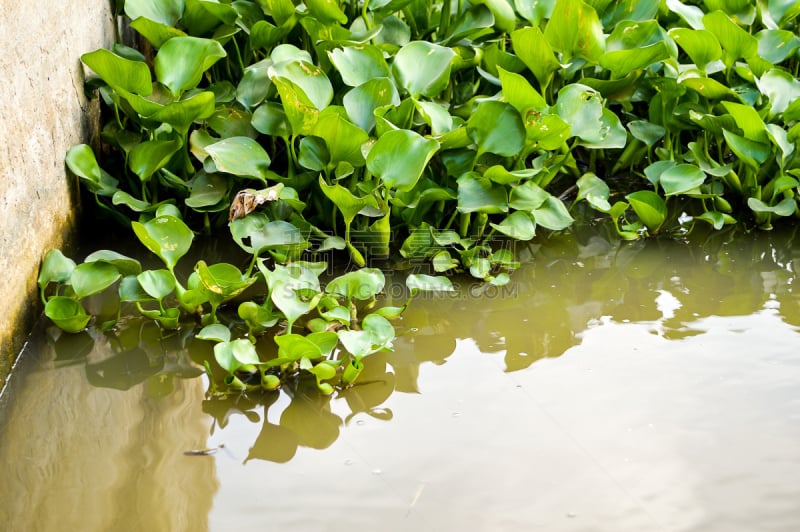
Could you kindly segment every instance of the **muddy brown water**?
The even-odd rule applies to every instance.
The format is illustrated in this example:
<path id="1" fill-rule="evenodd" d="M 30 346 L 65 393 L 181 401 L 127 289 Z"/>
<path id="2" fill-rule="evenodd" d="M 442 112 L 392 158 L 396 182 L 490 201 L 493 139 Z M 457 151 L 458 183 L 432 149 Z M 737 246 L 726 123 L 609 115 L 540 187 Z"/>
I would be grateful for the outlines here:
<path id="1" fill-rule="evenodd" d="M 155 327 L 132 321 L 113 337 L 94 331 L 66 337 L 43 324 L 31 339 L 0 404 L 0 529 L 12 531 L 227 531 L 231 530 L 388 531 L 800 531 L 800 300 L 796 288 L 800 266 L 800 246 L 793 234 L 723 235 L 698 243 L 667 241 L 627 244 L 593 233 L 555 238 L 522 251 L 526 259 L 508 287 L 488 290 L 463 282 L 455 294 L 417 300 L 397 324 L 395 351 L 371 356 L 361 385 L 325 398 L 304 387 L 263 398 L 209 399 L 197 361 L 210 352 L 209 346 L 182 333 L 162 338 Z"/>

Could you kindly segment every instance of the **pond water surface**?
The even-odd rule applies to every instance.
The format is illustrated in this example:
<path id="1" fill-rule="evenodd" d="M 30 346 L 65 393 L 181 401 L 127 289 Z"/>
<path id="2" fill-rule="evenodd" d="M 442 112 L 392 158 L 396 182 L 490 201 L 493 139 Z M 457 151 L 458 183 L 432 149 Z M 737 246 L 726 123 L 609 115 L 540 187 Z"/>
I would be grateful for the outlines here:
<path id="1" fill-rule="evenodd" d="M 394 352 L 371 356 L 361 385 L 326 398 L 305 387 L 261 398 L 209 399 L 198 362 L 211 353 L 210 345 L 182 333 L 161 339 L 157 328 L 131 320 L 113 336 L 95 332 L 66 337 L 43 325 L 30 342 L 0 403 L 0 521 L 9 531 L 227 531 L 234 530 L 367 531 L 783 531 L 800 530 L 800 297 L 795 289 L 800 268 L 800 244 L 791 233 L 720 237 L 699 244 L 671 241 L 624 243 L 594 233 L 562 236 L 522 252 L 529 257 L 506 288 L 481 291 L 463 283 L 456 294 L 415 301 L 397 325 L 399 333 Z"/>

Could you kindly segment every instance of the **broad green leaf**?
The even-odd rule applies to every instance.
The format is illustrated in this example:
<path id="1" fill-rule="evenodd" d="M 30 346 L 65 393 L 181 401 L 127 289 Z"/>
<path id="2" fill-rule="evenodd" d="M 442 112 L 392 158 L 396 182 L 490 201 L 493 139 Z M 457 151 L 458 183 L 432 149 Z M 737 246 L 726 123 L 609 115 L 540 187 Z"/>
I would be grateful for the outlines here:
<path id="1" fill-rule="evenodd" d="M 770 148 L 769 144 L 762 143 L 745 138 L 727 130 L 723 130 L 723 134 L 728 146 L 735 155 L 754 170 L 758 171 L 759 167 L 768 159 L 772 152 Z"/>
<path id="2" fill-rule="evenodd" d="M 230 374 L 232 374 L 242 367 L 250 365 L 258 365 L 260 361 L 254 345 L 247 339 L 242 338 L 227 342 L 220 342 L 214 345 L 214 356 L 219 366 Z"/>
<path id="3" fill-rule="evenodd" d="M 132 210 L 132 211 L 141 213 L 144 212 L 150 212 L 154 210 L 155 206 L 149 202 L 135 198 L 125 191 L 117 190 L 112 197 L 112 204 L 115 206 L 124 205 Z"/>
<path id="4" fill-rule="evenodd" d="M 595 63 L 599 60 L 603 53 L 605 40 L 602 26 L 596 11 L 588 4 L 582 0 L 558 0 L 543 34 L 554 50 L 563 53 L 562 63 L 569 63 L 573 57 L 580 57 Z"/>
<path id="5" fill-rule="evenodd" d="M 554 0 L 540 0 L 533 2 L 529 0 L 514 0 L 515 11 L 522 17 L 528 20 L 534 26 L 539 25 L 539 23 L 551 17 L 556 1 Z"/>
<path id="6" fill-rule="evenodd" d="M 275 102 L 265 102 L 258 106 L 253 113 L 251 122 L 254 128 L 260 133 L 277 137 L 288 138 L 291 133 L 291 128 L 286 114 L 282 106 Z"/>
<path id="7" fill-rule="evenodd" d="M 719 82 L 712 78 L 697 76 L 685 76 L 680 79 L 680 84 L 690 88 L 709 100 L 720 100 L 724 98 L 735 100 L 739 100 L 739 95 L 727 86 Z"/>
<path id="8" fill-rule="evenodd" d="M 619 149 L 624 148 L 627 142 L 627 132 L 619 119 L 615 113 L 609 109 L 603 107 L 600 123 L 600 129 L 595 137 L 583 138 L 582 145 L 588 148 L 599 149 Z"/>
<path id="9" fill-rule="evenodd" d="M 517 155 L 523 149 L 526 136 L 525 126 L 518 111 L 509 104 L 497 101 L 484 101 L 479 103 L 467 122 L 467 132 L 469 136 L 477 145 L 479 155 L 487 152 L 510 157 Z"/>
<path id="10" fill-rule="evenodd" d="M 65 162 L 70 171 L 81 179 L 85 186 L 92 192 L 99 195 L 108 196 L 112 196 L 117 190 L 118 181 L 102 170 L 97 162 L 93 151 L 89 145 L 82 144 L 71 147 L 67 152 Z"/>
<path id="11" fill-rule="evenodd" d="M 723 49 L 723 53 L 722 60 L 729 69 L 738 59 L 746 59 L 757 54 L 758 50 L 758 43 L 757 39 L 732 21 L 724 12 L 717 10 L 703 16 L 703 22 L 707 30 L 708 30 L 716 36 Z"/>
<path id="12" fill-rule="evenodd" d="M 286 38 L 295 26 L 296 21 L 293 19 L 283 22 L 276 26 L 265 20 L 259 20 L 250 28 L 250 45 L 255 49 L 269 49 L 281 42 Z"/>
<path id="13" fill-rule="evenodd" d="M 290 81 L 299 88 L 308 100 L 316 109 L 321 111 L 330 104 L 333 98 L 333 89 L 330 81 L 320 67 L 309 62 L 297 60 L 277 62 L 269 68 L 269 73 L 274 82 L 275 78 L 282 78 Z M 273 62 L 275 58 L 273 53 Z"/>
<path id="14" fill-rule="evenodd" d="M 538 111 L 544 111 L 549 107 L 541 94 L 534 89 L 522 75 L 506 71 L 498 66 L 498 71 L 502 89 L 503 99 L 510 104 L 522 115 L 531 109 Z"/>
<path id="15" fill-rule="evenodd" d="M 300 143 L 300 147 L 298 155 L 298 163 L 305 168 L 311 170 L 318 172 L 326 169 L 330 164 L 331 157 L 327 146 L 325 142 L 322 138 L 314 136 L 307 136 L 302 139 Z"/>
<path id="16" fill-rule="evenodd" d="M 181 22 L 189 31 L 192 35 L 201 35 L 206 34 L 223 24 L 229 26 L 233 26 L 236 22 L 238 15 L 237 11 L 230 4 L 221 2 L 218 0 L 185 0 L 185 9 Z"/>
<path id="17" fill-rule="evenodd" d="M 679 16 L 692 28 L 696 30 L 700 30 L 704 29 L 703 17 L 704 13 L 700 8 L 694 5 L 688 5 L 684 4 L 678 0 L 666 0 L 666 5 L 669 10 Z"/>
<path id="18" fill-rule="evenodd" d="M 343 104 L 350 119 L 364 131 L 369 132 L 375 127 L 375 109 L 386 106 L 398 106 L 400 102 L 399 95 L 393 81 L 388 78 L 376 78 L 368 81 L 348 91 L 343 98 Z"/>
<path id="19" fill-rule="evenodd" d="M 209 174 L 201 170 L 192 181 L 190 195 L 185 200 L 185 204 L 189 207 L 196 210 L 202 210 L 219 205 L 223 200 L 227 198 L 229 189 L 229 180 L 218 174 Z"/>
<path id="20" fill-rule="evenodd" d="M 144 223 L 132 222 L 132 227 L 139 240 L 152 252 L 164 261 L 168 269 L 173 270 L 179 259 L 189 251 L 194 235 L 182 220 L 172 216 L 161 216 Z"/>
<path id="21" fill-rule="evenodd" d="M 395 55 L 393 65 L 393 73 L 399 84 L 414 98 L 422 96 L 432 98 L 438 96 L 449 84 L 451 66 L 455 53 L 452 49 L 424 41 L 413 41 L 402 47 Z"/>
<path id="22" fill-rule="evenodd" d="M 260 270 L 266 279 L 270 293 L 270 298 L 277 308 L 283 312 L 288 322 L 287 332 L 290 332 L 293 325 L 298 318 L 310 312 L 318 302 L 318 298 L 310 298 L 305 295 L 301 295 L 298 290 L 304 294 L 321 292 L 317 275 L 307 268 L 297 265 L 291 264 L 284 266 L 278 264 L 274 265 L 274 269 L 270 270 L 262 259 L 258 259 L 257 263 Z"/>
<path id="23" fill-rule="evenodd" d="M 305 336 L 298 334 L 286 334 L 273 337 L 279 348 L 278 353 L 279 358 L 294 362 L 302 359 L 317 360 L 324 356 L 319 346 Z"/>
<path id="24" fill-rule="evenodd" d="M 173 26 L 166 25 L 141 16 L 131 21 L 130 27 L 143 36 L 153 47 L 157 49 L 170 39 L 176 37 L 183 37 L 188 35 L 185 32 Z"/>
<path id="25" fill-rule="evenodd" d="M 711 32 L 704 29 L 698 30 L 694 30 L 686 28 L 674 28 L 669 30 L 669 34 L 684 51 L 699 69 L 705 71 L 707 65 L 712 62 L 721 59 L 722 55 L 722 49 L 716 36 Z"/>
<path id="26" fill-rule="evenodd" d="M 486 7 L 481 5 L 476 5 L 463 11 L 460 15 L 456 16 L 454 21 L 447 27 L 446 38 L 441 41 L 444 44 L 449 44 L 463 40 L 475 40 L 483 38 L 494 33 L 495 18 L 491 11 Z"/>
<path id="27" fill-rule="evenodd" d="M 648 146 L 652 146 L 662 138 L 664 137 L 666 130 L 663 126 L 644 120 L 634 120 L 627 123 L 627 125 L 633 137 L 639 140 Z"/>
<path id="28" fill-rule="evenodd" d="M 329 163 L 331 170 L 344 161 L 356 168 L 363 166 L 365 162 L 361 149 L 362 145 L 368 141 L 369 137 L 365 131 L 347 120 L 342 115 L 346 113 L 343 108 L 331 106 L 321 112 L 313 130 L 313 134 L 323 139 L 327 146 L 330 159 Z"/>
<path id="29" fill-rule="evenodd" d="M 462 213 L 482 212 L 488 214 L 496 214 L 508 211 L 508 200 L 505 186 L 496 184 L 474 172 L 469 172 L 458 178 L 457 183 L 458 187 L 457 194 L 458 211 Z"/>
<path id="30" fill-rule="evenodd" d="M 175 26 L 178 21 L 183 15 L 185 6 L 183 0 L 126 0 L 124 3 L 124 9 L 125 13 L 130 19 L 134 20 L 139 17 L 144 17 L 153 21 L 169 26 Z"/>
<path id="31" fill-rule="evenodd" d="M 666 219 L 667 211 L 666 202 L 657 194 L 650 190 L 641 190 L 636 192 L 626 195 L 628 202 L 644 225 L 653 233 L 657 232 Z"/>
<path id="32" fill-rule="evenodd" d="M 337 0 L 306 0 L 306 4 L 312 16 L 324 24 L 328 24 L 337 22 L 341 24 L 347 23 L 347 17 L 341 9 Z"/>
<path id="33" fill-rule="evenodd" d="M 237 296 L 256 281 L 258 277 L 248 277 L 241 272 L 236 266 L 228 263 L 219 263 L 208 265 L 202 260 L 196 264 L 196 271 L 202 287 L 209 292 L 211 302 L 220 301 L 225 301 Z"/>
<path id="34" fill-rule="evenodd" d="M 570 84 L 560 90 L 555 107 L 556 112 L 570 127 L 571 134 L 591 143 L 603 138 L 603 125 L 602 121 L 604 107 L 600 93 L 587 86 L 579 84 Z"/>
<path id="35" fill-rule="evenodd" d="M 206 326 L 198 332 L 195 338 L 203 340 L 208 340 L 218 342 L 229 342 L 231 337 L 231 331 L 227 326 L 219 323 L 215 323 Z"/>
<path id="36" fill-rule="evenodd" d="M 779 216 L 790 216 L 794 214 L 797 207 L 796 199 L 792 198 L 785 198 L 777 204 L 771 206 L 756 198 L 752 197 L 748 199 L 748 205 L 754 212 L 775 214 Z"/>
<path id="37" fill-rule="evenodd" d="M 475 0 L 475 3 L 484 5 L 490 10 L 494 17 L 496 26 L 504 32 L 510 32 L 514 30 L 516 23 L 516 16 L 513 8 L 508 0 Z"/>
<path id="38" fill-rule="evenodd" d="M 273 77 L 272 80 L 279 92 L 284 111 L 291 126 L 291 133 L 295 135 L 310 135 L 318 118 L 319 111 L 299 86 L 288 79 L 279 77 Z"/>
<path id="39" fill-rule="evenodd" d="M 406 279 L 406 285 L 412 296 L 414 296 L 421 291 L 441 291 L 448 292 L 455 291 L 449 278 L 442 276 L 432 276 L 424 274 L 411 274 Z"/>
<path id="40" fill-rule="evenodd" d="M 121 302 L 126 302 L 137 303 L 153 301 L 153 297 L 146 293 L 139 283 L 136 275 L 129 275 L 122 278 L 119 285 L 118 292 Z"/>
<path id="41" fill-rule="evenodd" d="M 138 275 L 136 278 L 142 289 L 150 296 L 160 301 L 174 291 L 176 286 L 174 277 L 170 271 L 163 269 L 158 270 L 146 270 Z"/>
<path id="42" fill-rule="evenodd" d="M 335 49 L 327 53 L 331 61 L 339 72 L 344 83 L 351 87 L 357 87 L 373 79 L 380 78 L 387 78 L 391 75 L 389 68 L 380 49 L 374 46 L 352 46 Z"/>
<path id="43" fill-rule="evenodd" d="M 661 2 L 660 0 L 619 0 L 621 1 L 607 2 L 606 8 L 597 11 L 605 28 L 615 28 L 618 23 L 622 21 L 645 21 L 653 19 L 657 16 Z M 596 10 L 598 5 L 594 3 Z"/>
<path id="44" fill-rule="evenodd" d="M 249 253 L 257 256 L 262 254 L 265 250 L 287 246 L 305 245 L 306 241 L 299 229 L 290 223 L 282 220 L 271 221 L 264 213 L 252 213 L 242 218 L 237 219 L 230 223 L 230 230 L 233 239 L 242 249 Z"/>
<path id="45" fill-rule="evenodd" d="M 689 164 L 679 164 L 666 168 L 660 175 L 658 182 L 661 186 L 666 196 L 669 196 L 686 193 L 695 189 L 704 183 L 706 175 L 699 167 Z"/>
<path id="46" fill-rule="evenodd" d="M 758 79 L 756 81 L 757 86 L 762 94 L 766 95 L 770 103 L 769 116 L 772 117 L 783 113 L 794 102 L 800 100 L 800 82 L 788 73 L 782 70 L 776 69 L 771 69 Z"/>
<path id="47" fill-rule="evenodd" d="M 550 194 L 535 183 L 531 181 L 526 181 L 520 185 L 516 186 L 511 189 L 509 201 L 509 206 L 515 210 L 532 211 L 541 207 L 550 195 Z"/>
<path id="48" fill-rule="evenodd" d="M 385 282 L 385 278 L 382 272 L 375 268 L 362 268 L 339 276 L 330 281 L 325 287 L 326 293 L 333 294 L 337 294 L 348 299 L 367 300 L 373 298 L 383 289 Z"/>
<path id="49" fill-rule="evenodd" d="M 596 198 L 601 198 L 608 199 L 610 192 L 608 185 L 601 179 L 593 173 L 589 172 L 581 176 L 576 183 L 578 187 L 578 193 L 575 201 L 579 201 L 588 198 L 590 195 Z"/>
<path id="50" fill-rule="evenodd" d="M 455 122 L 445 106 L 435 102 L 421 101 L 415 101 L 415 107 L 423 119 L 430 127 L 432 136 L 440 136 L 452 131 Z"/>
<path id="51" fill-rule="evenodd" d="M 81 55 L 81 61 L 94 72 L 113 89 L 146 96 L 152 93 L 152 80 L 148 66 L 145 62 L 137 61 L 124 58 L 104 49 L 99 49 L 93 52 Z"/>
<path id="52" fill-rule="evenodd" d="M 151 109 L 142 109 L 140 113 L 150 119 L 157 121 L 164 122 L 174 127 L 182 133 L 186 133 L 193 122 L 211 117 L 214 111 L 215 97 L 211 91 L 203 91 L 192 94 L 192 96 L 166 105 Z M 134 103 L 130 99 L 129 102 Z"/>
<path id="53" fill-rule="evenodd" d="M 547 114 L 532 109 L 527 112 L 524 117 L 527 141 L 536 147 L 546 150 L 554 150 L 559 149 L 572 134 L 570 125 L 557 114 Z"/>
<path id="54" fill-rule="evenodd" d="M 195 37 L 176 37 L 167 41 L 159 50 L 154 60 L 154 69 L 157 79 L 168 88 L 176 97 L 180 95 L 186 90 L 195 88 L 201 80 L 203 73 L 215 63 L 227 55 L 221 44 L 215 40 Z"/>
<path id="55" fill-rule="evenodd" d="M 782 62 L 796 52 L 797 48 L 800 47 L 800 38 L 791 31 L 776 29 L 766 29 L 757 33 L 756 37 L 758 41 L 758 55 L 767 61 L 776 65 Z"/>
<path id="56" fill-rule="evenodd" d="M 375 200 L 371 196 L 357 197 L 348 189 L 338 184 L 328 185 L 320 175 L 319 182 L 320 188 L 325 195 L 341 212 L 345 222 L 349 226 L 357 214 L 368 205 L 375 205 Z"/>
<path id="57" fill-rule="evenodd" d="M 522 211 L 514 211 L 501 222 L 498 224 L 490 223 L 491 226 L 499 232 L 512 238 L 525 241 L 530 240 L 535 237 L 536 231 L 536 225 L 529 213 Z"/>
<path id="58" fill-rule="evenodd" d="M 269 68 L 272 64 L 271 60 L 265 59 L 246 68 L 240 82 L 236 87 L 236 100 L 243 105 L 246 109 L 251 110 L 263 102 L 269 92 L 271 87 L 270 72 Z"/>
<path id="59" fill-rule="evenodd" d="M 458 260 L 453 258 L 447 250 L 443 250 L 435 254 L 431 262 L 434 270 L 439 273 L 444 272 L 458 267 L 460 263 Z"/>
<path id="60" fill-rule="evenodd" d="M 129 168 L 144 182 L 148 181 L 155 172 L 167 165 L 171 158 L 181 148 L 181 141 L 178 139 L 160 140 L 145 141 L 140 143 L 131 150 L 128 160 Z"/>
<path id="61" fill-rule="evenodd" d="M 89 296 L 103 291 L 122 277 L 117 268 L 110 264 L 101 262 L 90 262 L 80 264 L 75 267 L 70 278 L 70 283 L 78 299 L 82 299 Z"/>
<path id="62" fill-rule="evenodd" d="M 204 147 L 212 159 L 217 170 L 234 175 L 253 178 L 266 183 L 270 159 L 263 147 L 256 141 L 248 137 L 231 137 Z"/>
<path id="63" fill-rule="evenodd" d="M 606 42 L 606 51 L 600 58 L 599 62 L 603 67 L 609 69 L 616 77 L 623 77 L 632 71 L 642 69 L 669 57 L 669 53 L 664 41 L 661 29 L 655 19 L 645 21 L 625 21 L 618 23 Z"/>
<path id="64" fill-rule="evenodd" d="M 550 44 L 538 26 L 519 28 L 511 33 L 512 44 L 517 55 L 533 73 L 540 87 L 548 87 L 552 74 L 561 67 Z M 507 83 L 503 83 L 504 95 Z"/>
<path id="65" fill-rule="evenodd" d="M 573 224 L 574 220 L 562 201 L 552 195 L 548 195 L 543 205 L 531 212 L 533 218 L 537 225 L 556 231 L 565 229 Z"/>
<path id="66" fill-rule="evenodd" d="M 371 148 L 366 160 L 366 165 L 370 172 L 379 177 L 386 186 L 403 191 L 411 190 L 415 186 L 433 155 L 438 151 L 439 145 L 437 141 L 425 138 L 411 130 L 393 130 L 382 135 Z M 403 154 L 402 158 L 397 156 Z"/>
<path id="67" fill-rule="evenodd" d="M 58 327 L 68 333 L 76 333 L 82 331 L 87 325 L 91 317 L 86 312 L 79 302 L 71 298 L 60 296 L 49 298 L 45 306 L 45 314 Z"/>
<path id="68" fill-rule="evenodd" d="M 139 274 L 142 270 L 141 263 L 137 260 L 111 250 L 98 250 L 88 255 L 83 261 L 87 263 L 92 262 L 102 262 L 110 264 L 116 268 L 123 276 Z"/>
<path id="69" fill-rule="evenodd" d="M 721 102 L 723 106 L 734 119 L 737 125 L 742 131 L 745 138 L 759 142 L 767 142 L 767 135 L 765 125 L 761 117 L 753 107 L 746 105 L 727 101 Z"/>
<path id="70" fill-rule="evenodd" d="M 37 282 L 42 292 L 49 283 L 66 283 L 70 278 L 76 266 L 75 262 L 71 259 L 63 255 L 61 251 L 57 249 L 51 249 L 45 256 L 42 263 Z"/>

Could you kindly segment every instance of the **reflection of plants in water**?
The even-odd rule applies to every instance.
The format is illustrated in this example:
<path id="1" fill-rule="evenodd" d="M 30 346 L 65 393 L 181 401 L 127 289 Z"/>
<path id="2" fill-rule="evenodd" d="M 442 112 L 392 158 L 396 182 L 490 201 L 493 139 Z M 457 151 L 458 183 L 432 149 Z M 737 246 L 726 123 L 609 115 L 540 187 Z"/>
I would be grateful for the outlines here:
<path id="1" fill-rule="evenodd" d="M 165 269 L 144 270 L 139 261 L 111 250 L 101 250 L 90 254 L 82 264 L 77 265 L 58 250 L 51 250 L 44 259 L 38 282 L 46 316 L 65 332 L 78 333 L 85 329 L 92 316 L 85 310 L 83 300 L 113 290 L 117 296 L 116 316 L 99 324 L 100 329 L 108 330 L 120 322 L 123 303 L 134 307 L 141 316 L 154 320 L 162 329 L 191 335 L 196 324 L 206 326 L 196 333 L 198 338 L 215 342 L 214 359 L 227 376 L 219 383 L 211 377 L 212 391 L 223 393 L 258 389 L 273 390 L 302 373 L 313 374 L 319 390 L 332 394 L 335 385 L 350 386 L 362 371 L 364 357 L 392 347 L 395 331 L 389 320 L 399 317 L 418 292 L 452 289 L 448 278 L 411 274 L 404 283 L 411 294 L 401 307 L 383 307 L 372 310 L 385 284 L 384 273 L 375 268 L 363 268 L 345 273 L 322 285 L 319 278 L 327 269 L 327 262 L 304 262 L 294 247 L 294 234 L 301 239 L 298 229 L 281 221 L 295 232 L 282 228 L 270 229 L 270 222 L 241 233 L 238 244 L 253 256 L 245 274 L 234 264 L 222 262 L 209 265 L 200 259 L 186 281 L 175 272 L 178 263 L 190 250 L 195 235 L 174 210 L 167 209 L 145 223 L 133 222 L 134 232 L 142 244 L 163 262 Z M 278 348 L 277 355 L 262 357 L 256 347 L 258 336 L 270 334 Z M 221 324 L 217 312 L 224 303 L 238 303 L 237 317 Z M 266 293 L 245 301 L 244 293 L 261 279 L 266 285 Z M 275 261 L 260 258 L 268 249 Z M 295 325 L 301 326 L 310 333 L 295 333 Z M 206 370 L 211 375 L 212 367 L 206 361 Z"/>

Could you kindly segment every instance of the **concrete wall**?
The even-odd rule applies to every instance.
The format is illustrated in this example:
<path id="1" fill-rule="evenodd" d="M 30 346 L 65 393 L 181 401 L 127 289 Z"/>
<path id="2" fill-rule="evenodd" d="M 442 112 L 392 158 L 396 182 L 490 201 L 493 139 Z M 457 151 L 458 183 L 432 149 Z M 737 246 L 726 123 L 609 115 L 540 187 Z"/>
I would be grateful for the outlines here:
<path id="1" fill-rule="evenodd" d="M 97 102 L 87 103 L 83 90 L 84 71 L 79 59 L 80 55 L 111 44 L 114 40 L 114 25 L 110 0 L 72 0 L 68 2 L 45 2 L 0 0 L 0 160 L 0 303 L 4 311 L 0 314 L 0 387 L 8 375 L 8 371 L 41 309 L 36 298 L 38 269 L 41 259 L 50 247 L 69 248 L 77 217 L 78 185 L 65 173 L 64 158 L 66 150 L 74 144 L 88 141 L 97 128 Z"/>

